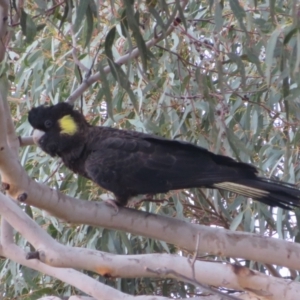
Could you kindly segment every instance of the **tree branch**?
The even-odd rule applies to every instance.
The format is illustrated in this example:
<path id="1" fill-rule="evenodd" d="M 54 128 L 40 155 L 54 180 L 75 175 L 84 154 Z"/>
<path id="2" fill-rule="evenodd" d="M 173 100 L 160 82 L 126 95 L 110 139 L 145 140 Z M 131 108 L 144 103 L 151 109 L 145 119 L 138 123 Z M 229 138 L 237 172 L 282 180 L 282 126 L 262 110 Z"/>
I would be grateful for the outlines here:
<path id="1" fill-rule="evenodd" d="M 67 283 L 76 287 L 87 294 L 96 298 L 97 299 L 132 299 L 132 297 L 102 283 L 96 281 L 92 278 L 72 269 L 66 268 L 59 268 L 50 266 L 36 259 L 29 260 L 25 258 L 27 254 L 12 242 L 11 238 L 5 238 L 1 237 L 0 255 L 5 257 L 30 268 L 57 278 Z M 52 238 L 31 219 L 13 202 L 4 195 L 0 193 L 0 214 L 7 217 L 13 224 L 14 228 L 24 227 L 27 232 L 23 235 L 29 238 L 29 241 L 33 244 L 37 242 L 37 238 L 41 235 L 48 240 Z M 2 230 L 4 225 L 5 227 L 4 232 L 9 232 L 11 227 L 6 225 L 2 220 Z M 144 296 L 139 299 L 153 299 L 152 296 Z M 169 299 L 164 297 L 157 297 L 158 300 Z M 53 240 L 54 244 L 58 244 L 58 243 Z M 31 230 L 37 230 L 38 234 L 34 231 Z"/>
<path id="2" fill-rule="evenodd" d="M 83 248 L 64 246 L 54 240 L 19 208 L 18 206 L 4 195 L 0 194 L 0 214 L 4 216 L 11 225 L 19 232 L 37 249 L 41 261 L 52 266 L 68 268 L 70 267 L 89 270 L 108 277 L 124 277 L 129 278 L 146 277 L 176 278 L 181 280 L 190 281 L 195 280 L 202 283 L 215 286 L 219 286 L 233 289 L 250 291 L 258 295 L 268 295 L 270 300 L 281 299 L 294 299 L 300 292 L 300 283 L 267 276 L 255 271 L 250 270 L 245 267 L 235 266 L 212 262 L 200 261 L 194 261 L 195 273 L 188 259 L 177 255 L 161 254 L 131 255 L 116 255 Z M 3 249 L 10 248 L 6 244 L 3 244 Z M 156 273 L 152 271 L 156 269 Z M 109 289 L 113 289 L 106 286 Z"/>
<path id="3" fill-rule="evenodd" d="M 7 32 L 8 20 L 8 15 L 9 1 L 7 0 L 0 0 L 0 61 L 2 61 L 4 59 L 6 50 L 6 40 L 5 42 Z"/>

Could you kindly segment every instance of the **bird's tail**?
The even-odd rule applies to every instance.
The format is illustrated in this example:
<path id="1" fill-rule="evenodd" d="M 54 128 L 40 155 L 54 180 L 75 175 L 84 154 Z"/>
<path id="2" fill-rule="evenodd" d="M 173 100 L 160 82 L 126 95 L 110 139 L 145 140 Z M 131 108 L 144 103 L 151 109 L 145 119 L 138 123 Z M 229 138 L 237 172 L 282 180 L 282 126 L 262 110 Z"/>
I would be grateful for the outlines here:
<path id="1" fill-rule="evenodd" d="M 291 209 L 294 207 L 300 207 L 300 191 L 295 185 L 287 183 L 281 182 L 276 181 L 263 178 L 257 177 L 258 178 L 237 180 L 236 182 L 225 182 L 214 184 L 213 187 L 230 191 L 244 196 L 249 197 L 266 204 L 272 206 L 277 206 L 286 209 Z"/>

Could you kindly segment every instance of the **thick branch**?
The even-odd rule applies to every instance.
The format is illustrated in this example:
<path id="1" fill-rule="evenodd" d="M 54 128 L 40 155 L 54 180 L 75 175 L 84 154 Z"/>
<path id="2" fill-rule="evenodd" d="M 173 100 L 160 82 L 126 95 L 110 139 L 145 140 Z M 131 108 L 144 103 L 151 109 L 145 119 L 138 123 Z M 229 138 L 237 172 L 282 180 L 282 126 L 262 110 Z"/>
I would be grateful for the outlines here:
<path id="1" fill-rule="evenodd" d="M 2 107 L 0 111 L 2 116 L 5 116 L 4 121 L 6 122 L 5 127 L 6 131 L 3 133 L 6 135 L 6 139 L 11 152 L 12 150 L 14 154 L 17 160 L 18 156 L 18 152 L 20 143 L 19 144 L 19 139 L 16 134 L 15 132 L 15 128 L 11 115 L 10 110 L 7 99 L 9 83 L 7 79 L 8 78 L 2 77 L 0 81 L 1 101 L 3 106 Z"/>
<path id="2" fill-rule="evenodd" d="M 6 50 L 5 42 L 5 38 L 7 31 L 8 15 L 9 1 L 7 0 L 0 0 L 0 62 L 4 59 Z"/>
<path id="3" fill-rule="evenodd" d="M 98 299 L 108 297 L 108 295 L 112 295 L 112 298 L 116 299 L 120 299 L 121 293 L 101 283 L 96 281 L 92 278 L 79 272 L 72 269 L 68 269 L 56 268 L 43 263 L 38 260 L 25 260 L 26 253 L 22 250 L 16 245 L 12 244 L 4 244 L 0 250 L 0 254 L 5 257 L 30 268 L 49 275 L 59 279 L 67 283 L 76 287 L 86 293 Z"/>
<path id="4" fill-rule="evenodd" d="M 132 296 L 127 295 L 104 284 L 96 281 L 92 278 L 72 269 L 64 268 L 58 268 L 50 266 L 36 259 L 29 260 L 25 259 L 26 253 L 22 250 L 9 239 L 2 239 L 2 245 L 0 245 L 0 255 L 5 257 L 30 268 L 49 275 L 59 279 L 62 281 L 74 286 L 97 299 L 132 299 Z M 32 220 L 12 201 L 0 193 L 0 204 L 1 209 L 0 214 L 5 215 L 5 213 L 10 214 L 10 213 L 15 214 L 14 227 L 25 225 L 26 230 L 30 230 L 33 228 L 38 230 L 38 234 L 31 232 L 27 232 L 26 236 L 30 238 L 37 237 L 43 230 Z M 145 296 L 135 299 L 151 300 L 155 299 L 151 296 Z M 155 297 L 158 300 L 169 299 L 164 297 Z M 46 239 L 51 239 L 46 232 L 44 232 Z M 9 227 L 7 225 L 6 227 L 9 231 Z M 16 219 L 20 217 L 19 221 Z M 26 222 L 24 224 L 24 218 Z"/>
<path id="5" fill-rule="evenodd" d="M 300 292 L 300 284 L 296 282 L 286 281 L 282 279 L 267 276 L 255 271 L 252 271 L 244 267 L 220 264 L 213 262 L 197 261 L 192 265 L 190 261 L 186 258 L 174 255 L 165 254 L 131 255 L 115 255 L 89 249 L 64 246 L 54 240 L 19 208 L 18 206 L 4 195 L 0 194 L 0 214 L 5 216 L 9 223 L 27 239 L 38 250 L 40 259 L 43 262 L 58 267 L 85 269 L 96 272 L 104 276 L 113 277 L 152 277 L 175 278 L 186 281 L 195 281 L 210 285 L 249 291 L 258 295 L 268 295 L 268 299 L 272 300 L 287 299 L 294 299 Z"/>

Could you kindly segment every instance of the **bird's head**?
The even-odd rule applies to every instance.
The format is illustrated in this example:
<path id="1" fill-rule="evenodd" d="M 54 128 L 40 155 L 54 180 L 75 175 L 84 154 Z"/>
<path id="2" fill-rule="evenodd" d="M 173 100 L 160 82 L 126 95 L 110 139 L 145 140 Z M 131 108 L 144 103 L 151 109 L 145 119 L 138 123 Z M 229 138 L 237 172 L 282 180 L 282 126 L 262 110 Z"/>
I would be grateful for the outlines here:
<path id="1" fill-rule="evenodd" d="M 67 103 L 63 102 L 49 107 L 45 106 L 41 106 L 31 109 L 28 116 L 28 121 L 35 130 L 33 137 L 36 143 L 46 152 L 52 156 L 58 155 L 59 157 L 64 152 L 68 151 L 77 147 L 80 142 L 81 134 L 86 126 L 89 126 L 81 113 L 73 109 L 73 107 Z"/>

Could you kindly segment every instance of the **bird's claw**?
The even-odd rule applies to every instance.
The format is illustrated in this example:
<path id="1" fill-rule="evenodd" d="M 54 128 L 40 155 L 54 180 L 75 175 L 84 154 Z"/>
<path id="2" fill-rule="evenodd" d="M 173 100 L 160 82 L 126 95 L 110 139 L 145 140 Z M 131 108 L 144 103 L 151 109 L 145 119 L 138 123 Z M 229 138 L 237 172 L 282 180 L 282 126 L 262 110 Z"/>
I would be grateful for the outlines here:
<path id="1" fill-rule="evenodd" d="M 117 215 L 119 211 L 119 207 L 117 205 L 115 200 L 111 199 L 107 199 L 103 201 L 105 202 L 105 204 L 113 208 L 115 212 L 114 216 L 115 215 Z"/>

